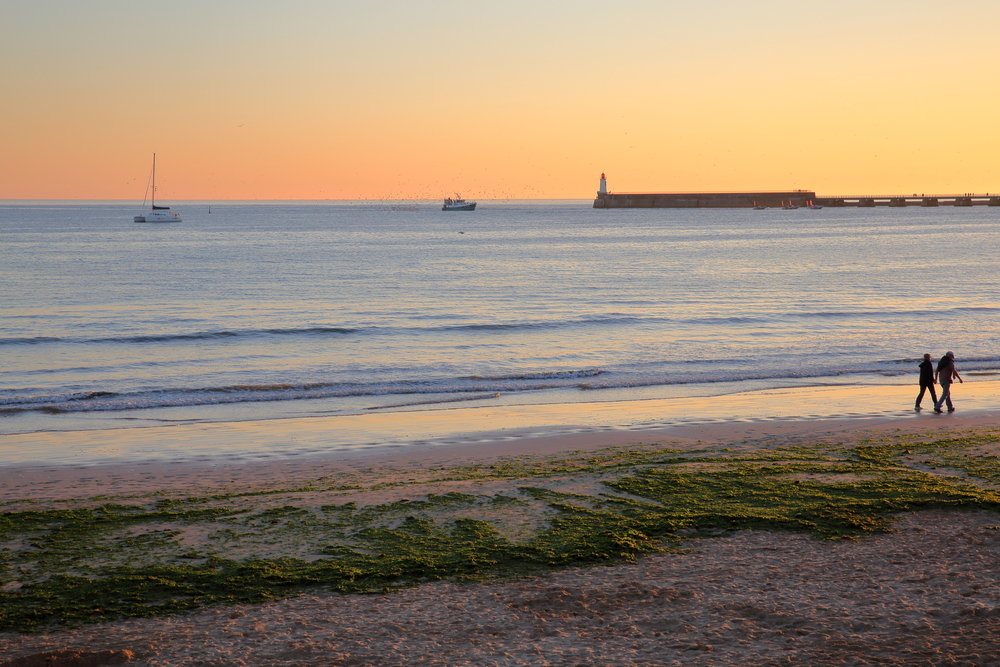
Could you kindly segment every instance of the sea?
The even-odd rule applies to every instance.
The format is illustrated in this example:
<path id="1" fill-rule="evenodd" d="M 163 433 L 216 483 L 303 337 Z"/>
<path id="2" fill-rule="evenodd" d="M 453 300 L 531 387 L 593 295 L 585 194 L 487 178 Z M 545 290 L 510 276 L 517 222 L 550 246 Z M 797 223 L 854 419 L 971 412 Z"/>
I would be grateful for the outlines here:
<path id="1" fill-rule="evenodd" d="M 475 212 L 442 212 L 440 202 L 172 202 L 183 223 L 136 224 L 137 203 L 108 201 L 3 201 L 0 213 L 0 435 L 144 426 L 182 422 L 222 422 L 484 405 L 547 404 L 717 395 L 773 388 L 836 384 L 913 384 L 922 354 L 954 351 L 962 374 L 1000 374 L 1000 270 L 1000 208 L 837 208 L 785 210 L 592 209 L 591 200 L 483 201 Z"/>

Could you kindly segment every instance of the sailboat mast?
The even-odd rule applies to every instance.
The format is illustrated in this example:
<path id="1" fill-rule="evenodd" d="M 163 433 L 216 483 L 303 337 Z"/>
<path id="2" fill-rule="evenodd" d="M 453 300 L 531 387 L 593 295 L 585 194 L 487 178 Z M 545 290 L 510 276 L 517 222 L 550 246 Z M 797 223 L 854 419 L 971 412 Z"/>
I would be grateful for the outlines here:
<path id="1" fill-rule="evenodd" d="M 155 209 L 155 153 L 153 154 L 152 175 L 152 199 L 151 204 Z"/>

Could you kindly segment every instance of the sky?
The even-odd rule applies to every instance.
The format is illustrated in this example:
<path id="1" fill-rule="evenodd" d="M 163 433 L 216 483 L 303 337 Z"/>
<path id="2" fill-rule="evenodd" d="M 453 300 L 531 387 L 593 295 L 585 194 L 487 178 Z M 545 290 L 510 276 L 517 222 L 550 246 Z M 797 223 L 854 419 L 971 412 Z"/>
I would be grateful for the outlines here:
<path id="1" fill-rule="evenodd" d="M 158 200 L 439 199 L 457 192 L 470 199 L 592 198 L 605 171 L 611 192 L 811 189 L 822 195 L 1000 192 L 1000 4 L 994 0 L 821 1 L 671 0 L 513 0 L 475 3 L 446 0 L 307 1 L 0 0 L 0 199 L 141 199 L 156 152 Z"/>

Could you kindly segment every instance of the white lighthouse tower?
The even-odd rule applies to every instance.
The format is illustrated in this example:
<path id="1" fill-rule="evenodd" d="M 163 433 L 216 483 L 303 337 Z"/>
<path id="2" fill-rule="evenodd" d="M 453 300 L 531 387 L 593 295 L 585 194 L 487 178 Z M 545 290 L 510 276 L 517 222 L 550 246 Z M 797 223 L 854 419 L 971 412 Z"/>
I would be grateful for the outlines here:
<path id="1" fill-rule="evenodd" d="M 603 195 L 607 194 L 606 177 L 604 173 L 601 173 L 600 184 L 598 192 L 598 195 Z"/>

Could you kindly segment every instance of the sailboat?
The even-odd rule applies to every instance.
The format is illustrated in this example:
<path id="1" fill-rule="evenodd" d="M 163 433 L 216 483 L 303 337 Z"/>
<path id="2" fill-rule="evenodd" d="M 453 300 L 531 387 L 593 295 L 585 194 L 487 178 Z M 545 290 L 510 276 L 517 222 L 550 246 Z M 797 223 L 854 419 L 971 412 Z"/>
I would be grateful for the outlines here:
<path id="1" fill-rule="evenodd" d="M 134 222 L 139 223 L 179 222 L 183 221 L 178 213 L 171 213 L 169 207 L 159 206 L 155 206 L 155 152 L 153 155 L 151 178 L 152 188 L 147 187 L 146 193 L 144 193 L 143 208 L 145 210 L 146 194 L 151 194 L 151 212 L 134 216 Z"/>

